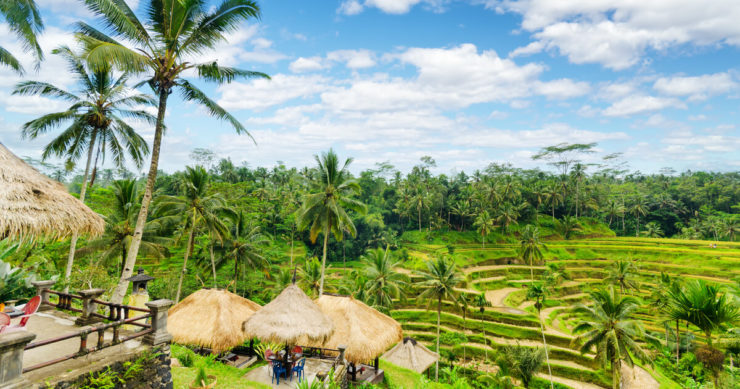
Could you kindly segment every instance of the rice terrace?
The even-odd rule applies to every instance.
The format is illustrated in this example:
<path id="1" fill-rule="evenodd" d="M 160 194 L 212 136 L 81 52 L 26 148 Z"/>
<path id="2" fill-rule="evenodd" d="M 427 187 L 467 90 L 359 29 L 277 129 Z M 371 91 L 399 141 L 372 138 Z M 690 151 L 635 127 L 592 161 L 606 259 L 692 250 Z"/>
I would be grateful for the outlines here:
<path id="1" fill-rule="evenodd" d="M 412 0 L 255 1 L 251 0 L 0 0 L 0 389 L 208 389 L 219 388 L 372 389 L 740 389 L 740 131 L 736 124 L 740 86 L 740 4 L 735 0 L 692 1 Z"/>

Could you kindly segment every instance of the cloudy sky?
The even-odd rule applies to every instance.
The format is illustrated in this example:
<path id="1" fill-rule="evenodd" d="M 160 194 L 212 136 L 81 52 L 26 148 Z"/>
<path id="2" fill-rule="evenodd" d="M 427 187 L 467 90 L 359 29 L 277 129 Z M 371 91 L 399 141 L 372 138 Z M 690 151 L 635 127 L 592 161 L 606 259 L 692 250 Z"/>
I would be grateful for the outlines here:
<path id="1" fill-rule="evenodd" d="M 562 142 L 598 142 L 599 155 L 621 151 L 632 169 L 652 173 L 665 166 L 680 170 L 740 170 L 740 130 L 737 126 L 740 84 L 740 4 L 735 0 L 562 0 L 269 0 L 261 2 L 263 17 L 231 35 L 229 41 L 199 60 L 266 72 L 273 80 L 242 81 L 219 87 L 202 86 L 244 123 L 258 143 L 234 133 L 227 125 L 210 118 L 198 107 L 175 100 L 169 106 L 161 166 L 170 172 L 190 163 L 189 152 L 202 146 L 238 163 L 270 167 L 280 160 L 289 166 L 312 164 L 312 156 L 333 146 L 341 155 L 354 156 L 356 171 L 386 160 L 406 171 L 426 154 L 436 158 L 439 173 L 482 168 L 492 162 L 508 162 L 521 167 L 537 166 L 530 158 L 539 148 Z M 63 102 L 9 95 L 19 78 L 3 68 L 0 72 L 0 140 L 19 155 L 37 157 L 49 136 L 33 141 L 19 139 L 19 125 L 35 116 L 64 108 Z M 43 9 L 47 26 L 41 42 L 46 50 L 72 42 L 70 24 L 91 17 L 79 0 L 36 0 Z M 26 76 L 75 89 L 61 62 L 50 53 L 40 71 Z M 18 45 L 0 25 L 0 46 L 19 52 Z M 142 134 L 151 140 L 153 129 L 139 124 Z M 133 8 L 146 0 L 128 1 Z"/>

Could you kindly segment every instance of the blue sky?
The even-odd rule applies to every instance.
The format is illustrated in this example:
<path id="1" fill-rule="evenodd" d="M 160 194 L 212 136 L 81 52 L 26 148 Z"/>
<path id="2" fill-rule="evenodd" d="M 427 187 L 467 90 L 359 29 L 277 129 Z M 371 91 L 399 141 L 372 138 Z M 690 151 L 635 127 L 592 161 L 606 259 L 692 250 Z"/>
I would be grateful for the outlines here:
<path id="1" fill-rule="evenodd" d="M 405 172 L 424 155 L 434 156 L 440 173 L 483 168 L 493 161 L 523 167 L 539 166 L 530 157 L 541 147 L 564 142 L 598 142 L 598 153 L 588 157 L 590 163 L 609 153 L 620 152 L 633 171 L 654 172 L 661 168 L 740 171 L 740 130 L 737 125 L 740 48 L 740 5 L 734 0 L 715 0 L 708 4 L 691 0 L 517 0 L 347 0 L 335 1 L 275 0 L 261 2 L 263 19 L 246 24 L 225 43 L 196 61 L 218 60 L 222 64 L 267 72 L 273 80 L 241 81 L 219 87 L 203 86 L 210 94 L 244 123 L 258 143 L 234 133 L 227 125 L 206 116 L 198 107 L 175 100 L 168 106 L 168 130 L 162 151 L 161 167 L 171 172 L 193 162 L 188 155 L 193 148 L 206 147 L 238 164 L 269 167 L 281 160 L 289 166 L 312 164 L 312 156 L 331 147 L 355 160 L 355 171 L 386 160 Z M 19 77 L 0 69 L 0 140 L 20 155 L 37 157 L 50 136 L 33 141 L 19 139 L 19 125 L 35 116 L 63 108 L 62 102 L 9 95 Z M 41 42 L 46 50 L 72 42 L 70 23 L 91 17 L 79 0 L 37 0 L 45 13 L 47 28 Z M 74 89 L 59 60 L 50 53 L 40 72 L 26 75 Z M 13 50 L 17 45 L 1 26 L 0 45 Z M 153 130 L 144 124 L 136 126 L 150 140 Z"/>

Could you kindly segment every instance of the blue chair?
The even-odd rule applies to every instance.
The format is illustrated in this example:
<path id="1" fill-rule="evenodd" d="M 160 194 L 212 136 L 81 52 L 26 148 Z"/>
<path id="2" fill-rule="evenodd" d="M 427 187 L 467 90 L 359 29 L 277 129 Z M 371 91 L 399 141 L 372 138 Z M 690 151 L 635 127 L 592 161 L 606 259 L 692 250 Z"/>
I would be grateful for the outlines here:
<path id="1" fill-rule="evenodd" d="M 291 373 L 291 377 L 292 377 L 292 373 L 296 373 L 298 377 L 298 382 L 301 382 L 302 377 L 303 378 L 305 379 L 304 374 L 304 370 L 306 359 L 302 357 L 296 364 L 293 368 Z"/>
<path id="2" fill-rule="evenodd" d="M 271 382 L 277 381 L 277 385 L 279 385 L 280 376 L 286 373 L 286 369 L 280 361 L 276 360 L 272 362 L 273 374 Z"/>

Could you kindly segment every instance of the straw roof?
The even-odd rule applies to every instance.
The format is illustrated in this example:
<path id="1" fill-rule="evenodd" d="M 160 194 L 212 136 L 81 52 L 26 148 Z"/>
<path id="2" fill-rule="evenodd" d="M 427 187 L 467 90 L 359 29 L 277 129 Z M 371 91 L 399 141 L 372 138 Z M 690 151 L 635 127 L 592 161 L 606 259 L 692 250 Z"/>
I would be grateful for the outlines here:
<path id="1" fill-rule="evenodd" d="M 354 363 L 365 363 L 384 353 L 388 348 L 402 339 L 402 330 L 400 324 L 392 318 L 370 307 L 361 301 L 357 300 L 350 296 L 342 296 L 325 294 L 315 301 L 322 311 L 333 321 L 335 328 L 334 333 L 324 346 L 335 349 L 341 345 L 346 345 L 345 357 L 348 361 Z"/>
<path id="2" fill-rule="evenodd" d="M 22 240 L 45 236 L 55 238 L 70 236 L 74 233 L 97 236 L 104 232 L 105 224 L 101 217 L 77 199 L 70 195 L 62 184 L 45 176 L 16 156 L 0 143 L 0 240 L 5 239 Z"/>
<path id="3" fill-rule="evenodd" d="M 439 355 L 433 352 L 412 338 L 405 338 L 394 347 L 382 356 L 383 359 L 395 365 L 409 369 L 417 372 L 422 373 L 439 359 Z"/>
<path id="4" fill-rule="evenodd" d="M 210 348 L 216 353 L 230 349 L 243 343 L 247 338 L 242 331 L 241 324 L 245 317 L 249 317 L 262 307 L 258 304 L 225 290 L 215 289 L 201 289 L 190 295 L 169 310 L 167 322 L 167 330 L 173 336 L 173 340 L 178 343 Z"/>
<path id="5" fill-rule="evenodd" d="M 305 344 L 310 342 L 322 344 L 333 334 L 334 326 L 332 322 L 319 308 L 300 288 L 294 284 L 287 287 L 272 301 L 264 306 L 244 322 L 243 329 L 247 337 L 256 337 L 263 341 L 291 344 Z"/>

